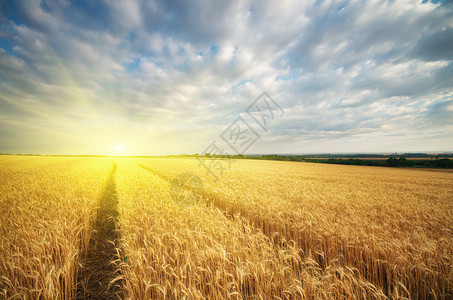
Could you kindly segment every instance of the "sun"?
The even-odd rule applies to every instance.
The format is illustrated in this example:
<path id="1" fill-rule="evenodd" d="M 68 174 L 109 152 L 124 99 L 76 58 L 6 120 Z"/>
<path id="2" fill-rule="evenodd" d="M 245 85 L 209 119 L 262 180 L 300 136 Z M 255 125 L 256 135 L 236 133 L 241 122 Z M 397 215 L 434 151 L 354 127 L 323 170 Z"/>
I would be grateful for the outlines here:
<path id="1" fill-rule="evenodd" d="M 120 153 L 124 151 L 124 146 L 122 145 L 115 145 L 113 148 L 113 149 L 115 152 L 116 153 Z"/>

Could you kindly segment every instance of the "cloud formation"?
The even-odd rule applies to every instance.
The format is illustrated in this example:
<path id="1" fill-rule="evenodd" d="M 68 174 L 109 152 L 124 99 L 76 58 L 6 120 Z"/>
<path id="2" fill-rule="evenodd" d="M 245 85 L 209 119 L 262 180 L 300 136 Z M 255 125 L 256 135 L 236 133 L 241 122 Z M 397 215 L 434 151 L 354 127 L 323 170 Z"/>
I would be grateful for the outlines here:
<path id="1" fill-rule="evenodd" d="M 22 1 L 3 1 L 0 9 L 0 152 L 103 154 L 120 142 L 132 154 L 169 154 L 201 152 L 227 128 L 263 91 L 267 91 L 286 111 L 285 118 L 276 122 L 248 152 L 255 153 L 453 151 L 453 140 L 449 135 L 453 128 L 453 6 L 450 1 L 436 2 L 408 0 L 384 1 L 275 1 L 109 1 L 26 0 Z"/>

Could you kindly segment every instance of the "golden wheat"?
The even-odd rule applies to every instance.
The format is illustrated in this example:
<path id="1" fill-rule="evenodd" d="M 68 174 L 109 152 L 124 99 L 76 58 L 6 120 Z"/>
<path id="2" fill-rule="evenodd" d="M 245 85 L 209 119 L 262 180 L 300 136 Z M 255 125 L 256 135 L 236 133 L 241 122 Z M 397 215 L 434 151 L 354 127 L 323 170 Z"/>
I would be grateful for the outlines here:
<path id="1" fill-rule="evenodd" d="M 453 295 L 453 173 L 421 170 L 315 164 L 307 163 L 239 160 L 216 181 L 193 159 L 153 159 L 16 157 L 0 156 L 0 297 L 29 299 L 121 298 L 132 299 L 222 299 L 450 299 Z M 203 190 L 188 190 L 182 187 L 180 193 L 191 193 L 200 202 L 190 207 L 179 206 L 171 199 L 170 186 L 174 177 L 185 172 L 196 174 L 203 182 Z"/>
<path id="2" fill-rule="evenodd" d="M 451 297 L 453 280 L 452 267 L 453 242 L 452 237 L 453 211 L 453 174 L 446 172 L 352 166 L 325 165 L 304 163 L 257 161 L 240 161 L 216 183 L 195 160 L 168 159 L 139 162 L 158 176 L 168 180 L 183 170 L 192 172 L 203 178 L 205 185 L 205 198 L 227 215 L 238 214 L 245 218 L 255 227 L 279 244 L 282 239 L 293 240 L 301 251 L 301 258 L 311 256 L 324 270 L 333 263 L 354 268 L 365 278 L 381 289 L 387 297 L 397 298 L 407 292 L 413 298 L 437 297 L 446 298 Z"/>
<path id="3" fill-rule="evenodd" d="M 179 299 L 184 297 L 216 299 L 221 298 L 248 298 L 252 299 L 285 298 L 318 298 L 324 294 L 326 299 L 334 297 L 332 285 L 343 286 L 345 295 L 375 296 L 377 298 L 382 294 L 379 290 L 360 276 L 353 277 L 354 271 L 337 267 L 321 272 L 318 264 L 309 258 L 302 260 L 295 245 L 289 243 L 284 247 L 275 244 L 259 230 L 250 225 L 248 220 L 240 216 L 227 216 L 220 210 L 212 206 L 199 205 L 187 208 L 179 206 L 172 202 L 168 193 L 169 182 L 140 168 L 133 162 L 120 164 L 116 179 L 118 183 L 118 194 L 120 198 L 120 226 L 122 234 L 123 258 L 122 268 L 126 294 L 130 299 L 163 298 Z M 353 278 L 356 280 L 343 280 L 335 276 L 340 271 L 346 278 Z"/>
<path id="4" fill-rule="evenodd" d="M 76 282 L 80 254 L 88 247 L 90 228 L 95 211 L 96 200 L 102 191 L 110 162 L 105 160 L 23 157 L 1 157 L 0 180 L 0 296 L 5 298 L 30 299 L 74 299 L 77 291 Z"/>

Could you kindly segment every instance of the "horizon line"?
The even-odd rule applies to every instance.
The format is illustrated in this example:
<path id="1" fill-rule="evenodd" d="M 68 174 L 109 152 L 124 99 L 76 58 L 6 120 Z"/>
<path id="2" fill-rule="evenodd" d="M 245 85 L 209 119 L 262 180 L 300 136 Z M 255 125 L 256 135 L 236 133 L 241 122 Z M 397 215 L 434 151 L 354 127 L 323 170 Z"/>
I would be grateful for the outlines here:
<path id="1" fill-rule="evenodd" d="M 453 151 L 411 151 L 407 152 L 318 152 L 304 153 L 300 152 L 294 153 L 261 153 L 239 154 L 227 154 L 224 156 L 236 156 L 240 155 L 247 156 L 262 156 L 266 155 L 289 156 L 318 155 L 384 155 L 394 155 L 417 154 L 435 155 L 442 154 L 452 154 L 453 156 Z M 84 157 L 122 157 L 126 158 L 141 157 L 175 157 L 188 156 L 195 157 L 197 156 L 204 157 L 207 155 L 195 153 L 191 154 L 186 153 L 174 154 L 152 155 L 118 155 L 96 154 L 53 154 L 31 153 L 0 153 L 0 155 L 7 155 L 30 156 L 61 156 Z"/>

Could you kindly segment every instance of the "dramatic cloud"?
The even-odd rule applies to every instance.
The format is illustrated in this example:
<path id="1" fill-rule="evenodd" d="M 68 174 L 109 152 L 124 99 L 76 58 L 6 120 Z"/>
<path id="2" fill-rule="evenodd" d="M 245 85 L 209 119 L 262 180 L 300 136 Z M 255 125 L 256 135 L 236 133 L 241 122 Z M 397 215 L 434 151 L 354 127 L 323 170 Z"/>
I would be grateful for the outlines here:
<path id="1" fill-rule="evenodd" d="M 419 1 L 409 0 L 387 1 L 223 1 L 112 1 L 25 0 L 21 1 L 3 1 L 0 5 L 0 152 L 17 153 L 108 154 L 116 144 L 124 145 L 128 154 L 169 154 L 202 152 L 212 141 L 222 142 L 220 135 L 238 116 L 242 116 L 262 136 L 247 152 L 254 153 L 453 151 L 453 109 L 453 6 L 451 1 Z M 286 112 L 284 118 L 273 121 L 266 132 L 243 112 L 265 90 Z M 224 144 L 225 151 L 234 152 Z"/>

